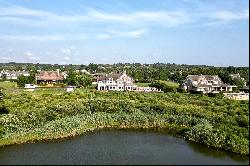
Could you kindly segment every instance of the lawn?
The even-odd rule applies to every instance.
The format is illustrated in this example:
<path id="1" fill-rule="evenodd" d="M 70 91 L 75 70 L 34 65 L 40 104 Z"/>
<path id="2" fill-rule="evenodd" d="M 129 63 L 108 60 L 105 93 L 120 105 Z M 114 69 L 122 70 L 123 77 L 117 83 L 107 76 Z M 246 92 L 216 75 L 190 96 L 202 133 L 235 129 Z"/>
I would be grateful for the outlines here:
<path id="1" fill-rule="evenodd" d="M 148 87 L 150 83 L 134 83 L 139 87 Z"/>
<path id="2" fill-rule="evenodd" d="M 10 89 L 17 88 L 17 83 L 15 82 L 11 82 L 7 81 L 9 82 L 5 81 L 4 82 L 0 82 L 0 88 L 6 89 Z"/>

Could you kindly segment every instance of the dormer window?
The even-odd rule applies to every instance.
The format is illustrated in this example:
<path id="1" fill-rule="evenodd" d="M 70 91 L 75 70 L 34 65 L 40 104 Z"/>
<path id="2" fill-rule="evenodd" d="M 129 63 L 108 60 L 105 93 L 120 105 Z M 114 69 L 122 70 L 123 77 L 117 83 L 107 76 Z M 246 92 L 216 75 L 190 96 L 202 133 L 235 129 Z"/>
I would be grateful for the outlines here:
<path id="1" fill-rule="evenodd" d="M 218 81 L 213 81 L 214 84 L 218 84 Z"/>

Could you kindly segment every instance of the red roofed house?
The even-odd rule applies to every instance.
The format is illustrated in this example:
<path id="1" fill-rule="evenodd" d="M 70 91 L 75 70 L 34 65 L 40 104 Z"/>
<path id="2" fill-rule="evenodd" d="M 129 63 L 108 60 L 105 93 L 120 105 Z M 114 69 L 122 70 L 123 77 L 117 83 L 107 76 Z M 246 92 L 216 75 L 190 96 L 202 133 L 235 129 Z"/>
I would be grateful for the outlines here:
<path id="1" fill-rule="evenodd" d="M 63 83 L 63 78 L 64 80 L 63 74 L 59 72 L 59 70 L 55 71 L 41 71 L 38 75 L 37 73 L 36 78 L 37 84 L 48 84 Z"/>

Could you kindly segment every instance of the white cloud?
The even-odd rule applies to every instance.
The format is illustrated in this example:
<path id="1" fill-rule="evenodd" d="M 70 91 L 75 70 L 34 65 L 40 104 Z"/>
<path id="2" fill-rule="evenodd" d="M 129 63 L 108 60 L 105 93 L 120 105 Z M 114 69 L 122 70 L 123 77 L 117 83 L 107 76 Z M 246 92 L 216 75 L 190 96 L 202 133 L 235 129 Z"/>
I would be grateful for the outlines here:
<path id="1" fill-rule="evenodd" d="M 33 54 L 30 52 L 28 51 L 24 53 L 26 56 L 31 57 Z"/>
<path id="2" fill-rule="evenodd" d="M 37 56 L 34 56 L 32 52 L 28 51 L 27 51 L 23 53 L 25 54 L 23 55 L 26 55 L 29 60 L 32 60 L 37 61 L 41 60 L 41 58 Z"/>
<path id="3" fill-rule="evenodd" d="M 28 41 L 41 42 L 56 41 L 65 40 L 65 37 L 64 36 L 50 35 L 0 35 L 0 40 L 9 41 Z"/>
<path id="4" fill-rule="evenodd" d="M 11 21 L 17 24 L 22 24 L 26 26 L 35 26 L 39 28 L 46 26 L 49 27 L 56 25 L 59 26 L 56 28 L 63 28 L 63 25 L 71 26 L 79 25 L 79 23 L 91 22 L 94 23 L 102 23 L 121 24 L 127 26 L 131 26 L 143 28 L 147 27 L 158 26 L 170 27 L 183 25 L 184 24 L 196 23 L 196 24 L 212 22 L 217 21 L 228 21 L 245 20 L 249 18 L 249 10 L 235 11 L 226 10 L 222 10 L 218 8 L 212 8 L 207 7 L 208 10 L 204 10 L 201 13 L 198 9 L 191 12 L 186 9 L 168 11 L 164 10 L 139 11 L 114 13 L 110 13 L 103 11 L 90 8 L 86 11 L 84 13 L 71 15 L 61 15 L 53 12 L 42 10 L 36 10 L 28 8 L 18 6 L 10 5 L 0 7 L 0 21 Z M 65 38 L 61 36 L 45 36 L 40 39 L 41 41 L 48 40 L 64 40 Z M 109 38 L 108 34 L 100 34 L 98 38 L 103 39 Z M 32 40 L 39 39 L 37 36 L 30 36 L 23 39 Z M 74 40 L 81 40 L 87 36 L 83 36 L 70 39 Z"/>
<path id="5" fill-rule="evenodd" d="M 3 56 L 5 57 L 1 57 L 1 60 L 10 60 L 10 58 L 8 57 Z"/>
<path id="6" fill-rule="evenodd" d="M 36 56 L 32 56 L 28 58 L 31 60 L 33 60 L 37 61 L 41 60 L 40 57 Z"/>
<path id="7" fill-rule="evenodd" d="M 64 54 L 71 54 L 72 53 L 71 49 L 67 48 L 66 49 L 62 49 L 61 52 Z"/>
<path id="8" fill-rule="evenodd" d="M 89 18 L 92 18 L 93 21 L 108 22 L 114 22 L 132 25 L 138 25 L 142 26 L 147 25 L 152 25 L 156 23 L 156 25 L 173 26 L 180 25 L 178 24 L 186 23 L 190 21 L 190 18 L 188 18 L 188 14 L 183 11 L 175 11 L 171 12 L 165 11 L 141 11 L 130 13 L 123 14 L 119 14 L 115 13 L 116 14 L 111 14 L 100 11 L 98 11 L 94 9 L 89 9 L 88 13 Z"/>
<path id="9" fill-rule="evenodd" d="M 49 16 L 53 15 L 52 13 L 45 11 L 39 10 L 35 10 L 31 9 L 18 6 L 12 5 L 8 5 L 4 7 L 0 7 L 0 16 L 21 16 L 19 15 L 26 16 L 35 16 L 39 17 L 44 16 Z"/>
<path id="10" fill-rule="evenodd" d="M 149 30 L 143 29 L 137 29 L 139 30 L 129 31 L 120 31 L 110 30 L 106 30 L 105 29 L 106 33 L 102 33 L 97 35 L 97 38 L 100 39 L 105 39 L 117 37 L 121 37 L 134 38 L 140 38 Z"/>
<path id="11" fill-rule="evenodd" d="M 224 11 L 219 11 L 211 15 L 210 16 L 210 17 L 215 19 L 227 21 L 236 20 L 249 19 L 249 11 L 247 10 L 242 12 L 236 13 L 230 11 L 222 10 Z"/>

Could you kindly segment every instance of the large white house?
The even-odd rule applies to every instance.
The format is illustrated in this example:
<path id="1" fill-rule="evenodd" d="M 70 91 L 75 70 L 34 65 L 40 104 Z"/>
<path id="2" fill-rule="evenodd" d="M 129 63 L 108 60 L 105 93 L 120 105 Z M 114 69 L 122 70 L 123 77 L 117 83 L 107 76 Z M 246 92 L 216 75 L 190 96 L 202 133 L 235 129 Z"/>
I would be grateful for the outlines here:
<path id="1" fill-rule="evenodd" d="M 100 77 L 99 77 L 97 81 L 98 85 L 98 90 L 114 90 L 118 91 L 129 90 L 136 90 L 136 88 L 137 86 L 133 84 L 134 80 L 126 74 L 126 72 L 122 73 L 124 74 L 107 74 Z"/>
<path id="2" fill-rule="evenodd" d="M 221 91 L 233 91 L 233 88 L 238 86 L 224 84 L 221 80 L 217 75 L 188 75 L 185 80 L 185 81 L 182 86 L 185 89 L 188 91 L 199 91 L 205 93 L 211 93 L 209 92 L 217 93 Z"/>
<path id="3" fill-rule="evenodd" d="M 0 72 L 0 80 L 2 77 L 6 77 L 6 79 L 10 80 L 14 80 L 18 78 L 18 77 L 22 75 L 25 76 L 30 76 L 29 72 L 27 71 L 19 71 L 21 70 L 17 71 L 13 71 L 3 70 L 1 71 Z"/>
<path id="4" fill-rule="evenodd" d="M 97 84 L 97 89 L 99 90 L 103 90 L 122 91 L 135 91 L 152 92 L 156 92 L 159 90 L 153 87 L 136 87 L 138 86 L 134 84 L 134 80 L 124 72 L 121 74 L 98 74 L 100 75 L 96 78 Z"/>

